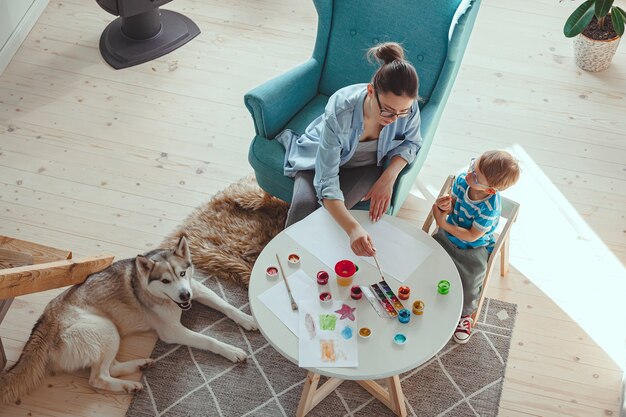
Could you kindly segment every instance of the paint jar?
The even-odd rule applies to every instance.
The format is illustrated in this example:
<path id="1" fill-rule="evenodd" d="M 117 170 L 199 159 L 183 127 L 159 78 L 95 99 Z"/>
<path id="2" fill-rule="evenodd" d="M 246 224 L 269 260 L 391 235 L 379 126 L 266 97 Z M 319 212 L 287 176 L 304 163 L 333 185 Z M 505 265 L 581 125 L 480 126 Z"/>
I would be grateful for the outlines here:
<path id="1" fill-rule="evenodd" d="M 327 305 L 332 304 L 332 296 L 330 292 L 323 292 L 319 294 L 319 299 L 321 304 L 323 305 Z"/>
<path id="2" fill-rule="evenodd" d="M 405 345 L 407 341 L 407 336 L 402 333 L 398 333 L 394 335 L 393 340 L 394 343 L 399 346 L 403 346 Z"/>
<path id="3" fill-rule="evenodd" d="M 273 280 L 277 278 L 278 276 L 278 268 L 274 266 L 269 266 L 266 270 L 266 275 L 267 279 Z"/>
<path id="4" fill-rule="evenodd" d="M 317 283 L 320 285 L 324 285 L 328 284 L 329 276 L 328 272 L 324 271 L 319 271 L 317 274 Z"/>
<path id="5" fill-rule="evenodd" d="M 413 302 L 413 306 L 412 310 L 413 314 L 418 315 L 422 315 L 423 313 L 424 306 L 424 302 L 420 300 L 417 300 Z"/>
<path id="6" fill-rule="evenodd" d="M 363 327 L 359 329 L 359 333 L 358 331 L 360 337 L 365 339 L 370 337 L 372 333 L 371 329 L 367 327 Z"/>
<path id="7" fill-rule="evenodd" d="M 351 289 L 350 294 L 352 299 L 357 300 L 361 299 L 363 294 L 362 290 L 360 286 L 353 286 Z"/>
<path id="8" fill-rule="evenodd" d="M 348 260 L 340 260 L 335 266 L 335 271 L 338 285 L 343 286 L 349 286 L 352 284 L 353 278 L 356 272 L 356 266 L 352 261 Z"/>
<path id="9" fill-rule="evenodd" d="M 449 281 L 445 280 L 441 280 L 438 284 L 438 293 L 444 295 L 449 293 L 450 285 Z"/>
<path id="10" fill-rule="evenodd" d="M 398 291 L 398 297 L 402 300 L 408 300 L 410 296 L 410 288 L 407 286 L 401 286 Z"/>
<path id="11" fill-rule="evenodd" d="M 292 267 L 299 267 L 300 263 L 300 258 L 298 254 L 293 253 L 288 255 L 288 264 Z"/>
<path id="12" fill-rule="evenodd" d="M 401 309 L 398 313 L 398 319 L 400 322 L 401 323 L 405 324 L 409 322 L 410 320 L 411 314 L 409 310 L 407 309 Z"/>

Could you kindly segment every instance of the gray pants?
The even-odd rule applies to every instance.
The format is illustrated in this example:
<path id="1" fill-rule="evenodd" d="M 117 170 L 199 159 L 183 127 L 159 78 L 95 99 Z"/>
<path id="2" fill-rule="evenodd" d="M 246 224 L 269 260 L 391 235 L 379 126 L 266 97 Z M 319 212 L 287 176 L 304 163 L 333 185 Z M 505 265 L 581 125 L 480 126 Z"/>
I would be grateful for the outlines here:
<path id="1" fill-rule="evenodd" d="M 471 315 L 477 309 L 478 301 L 481 292 L 486 271 L 489 253 L 485 247 L 464 249 L 460 249 L 449 240 L 442 229 L 439 229 L 433 237 L 437 240 L 450 256 L 454 262 L 459 272 L 463 288 L 464 300 L 463 304 L 462 315 Z"/>
<path id="2" fill-rule="evenodd" d="M 383 168 L 375 165 L 369 165 L 365 166 L 340 169 L 339 173 L 340 187 L 344 195 L 344 202 L 346 207 L 350 209 L 356 205 L 367 193 L 378 179 L 383 172 Z M 315 189 L 313 184 L 314 176 L 314 170 L 300 171 L 296 174 L 292 200 L 285 226 L 286 227 L 303 219 L 320 207 Z"/>

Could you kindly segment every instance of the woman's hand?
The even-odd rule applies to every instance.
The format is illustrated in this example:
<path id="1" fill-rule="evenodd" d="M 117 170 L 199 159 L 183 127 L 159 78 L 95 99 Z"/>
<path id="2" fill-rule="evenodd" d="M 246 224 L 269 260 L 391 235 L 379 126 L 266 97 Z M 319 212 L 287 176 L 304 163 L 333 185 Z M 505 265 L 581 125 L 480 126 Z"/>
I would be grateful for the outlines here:
<path id="1" fill-rule="evenodd" d="M 395 179 L 392 179 L 388 176 L 383 174 L 376 182 L 367 194 L 363 197 L 362 201 L 370 200 L 369 218 L 373 222 L 377 222 L 389 208 L 391 198 Z"/>
<path id="2" fill-rule="evenodd" d="M 350 241 L 350 246 L 354 253 L 358 256 L 374 256 L 375 250 L 372 240 L 370 236 L 361 225 L 357 224 L 348 234 Z"/>

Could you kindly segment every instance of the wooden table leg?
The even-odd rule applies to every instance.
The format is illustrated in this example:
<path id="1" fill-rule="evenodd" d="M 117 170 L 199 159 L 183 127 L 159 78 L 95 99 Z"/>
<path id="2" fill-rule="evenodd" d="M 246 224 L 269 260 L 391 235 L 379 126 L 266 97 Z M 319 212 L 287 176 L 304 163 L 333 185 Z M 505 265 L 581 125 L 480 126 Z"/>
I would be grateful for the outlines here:
<path id="1" fill-rule="evenodd" d="M 381 385 L 374 381 L 369 380 L 359 381 L 355 381 L 365 389 L 373 396 L 394 412 L 398 417 L 406 417 L 407 414 L 404 396 L 398 375 L 387 378 L 388 390 L 385 390 Z"/>
<path id="2" fill-rule="evenodd" d="M 335 378 L 329 378 L 320 388 L 316 388 L 320 379 L 320 375 L 312 372 L 309 372 L 307 376 L 296 414 L 296 417 L 303 417 L 312 409 L 337 388 L 343 381 L 343 380 Z"/>
<path id="3" fill-rule="evenodd" d="M 305 416 L 312 407 L 311 406 L 319 381 L 320 375 L 312 372 L 308 372 L 301 397 L 296 414 L 296 417 L 301 417 Z"/>
<path id="4" fill-rule="evenodd" d="M 406 417 L 407 415 L 405 400 L 398 375 L 391 377 L 387 379 L 390 401 L 393 405 L 392 411 L 398 416 L 402 417 Z"/>
<path id="5" fill-rule="evenodd" d="M 387 378 L 388 390 L 385 390 L 381 385 L 374 381 L 369 380 L 355 381 L 365 389 L 373 396 L 394 412 L 398 417 L 407 417 L 407 413 L 404 394 L 403 393 L 398 375 Z M 304 417 L 312 409 L 337 388 L 344 381 L 336 378 L 329 378 L 321 387 L 317 388 L 321 376 L 310 371 L 307 376 L 301 397 L 295 417 Z"/>

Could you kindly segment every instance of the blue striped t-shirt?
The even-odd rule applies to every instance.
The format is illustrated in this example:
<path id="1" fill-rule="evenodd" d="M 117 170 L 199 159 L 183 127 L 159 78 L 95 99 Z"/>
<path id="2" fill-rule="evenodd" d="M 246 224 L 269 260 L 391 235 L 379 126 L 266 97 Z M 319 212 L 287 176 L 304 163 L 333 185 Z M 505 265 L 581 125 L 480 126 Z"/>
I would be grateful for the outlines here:
<path id="1" fill-rule="evenodd" d="M 456 180 L 452 188 L 452 197 L 456 198 L 456 202 L 452 212 L 447 218 L 447 222 L 453 225 L 461 227 L 469 230 L 473 227 L 486 233 L 474 242 L 468 242 L 460 239 L 446 232 L 447 236 L 451 242 L 461 249 L 473 248 L 486 246 L 488 251 L 491 252 L 495 243 L 494 235 L 493 234 L 497 227 L 501 212 L 501 201 L 499 193 L 490 196 L 482 200 L 476 201 L 470 199 L 468 193 L 469 188 L 466 179 L 466 172 L 458 175 Z"/>

